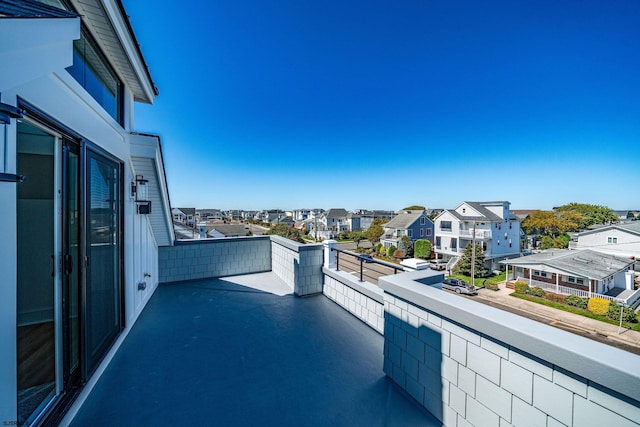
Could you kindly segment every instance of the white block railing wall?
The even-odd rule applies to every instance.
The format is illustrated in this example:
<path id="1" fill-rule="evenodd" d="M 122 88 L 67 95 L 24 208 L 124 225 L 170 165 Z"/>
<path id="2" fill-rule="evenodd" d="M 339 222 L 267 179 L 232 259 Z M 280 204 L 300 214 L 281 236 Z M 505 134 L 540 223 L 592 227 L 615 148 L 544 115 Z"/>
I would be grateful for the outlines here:
<path id="1" fill-rule="evenodd" d="M 323 279 L 322 275 L 323 255 L 323 248 L 322 244 L 303 244 L 278 236 L 271 236 L 271 249 L 272 271 L 288 285 L 297 296 L 304 296 L 322 293 Z"/>
<path id="2" fill-rule="evenodd" d="M 159 275 L 161 283 L 245 274 L 271 271 L 271 252 L 269 236 L 244 237 L 187 241 L 176 241 L 174 246 L 163 247 L 159 248 Z"/>
<path id="3" fill-rule="evenodd" d="M 378 286 L 370 282 L 360 280 L 347 272 L 336 270 L 336 254 L 332 249 L 336 247 L 337 241 L 329 240 L 324 242 L 324 257 L 325 263 L 322 271 L 324 275 L 324 281 L 323 294 L 327 297 L 381 334 L 384 334 L 384 291 Z M 423 275 L 422 280 L 423 284 L 441 283 L 443 276 L 440 272 Z"/>
<path id="4" fill-rule="evenodd" d="M 379 284 L 384 291 L 385 320 L 384 371 L 388 376 L 447 426 L 473 425 L 478 426 L 528 425 L 535 426 L 640 426 L 640 365 L 638 356 L 628 352 L 421 284 L 416 272 L 379 278 Z"/>
<path id="5" fill-rule="evenodd" d="M 323 242 L 324 248 L 324 266 L 322 270 L 324 277 L 323 294 L 327 297 L 381 334 L 384 332 L 383 290 L 370 282 L 362 281 L 343 271 L 336 271 L 336 253 L 331 249 L 336 248 L 337 242 L 333 240 L 327 240 Z"/>
<path id="6" fill-rule="evenodd" d="M 185 241 L 176 241 L 174 246 L 159 248 L 159 275 L 161 283 L 166 283 L 189 280 L 221 277 L 272 271 L 288 285 L 296 295 L 301 296 L 322 293 L 322 270 L 323 259 L 322 244 L 302 244 L 277 236 L 246 236 L 248 237 L 227 238 Z"/>

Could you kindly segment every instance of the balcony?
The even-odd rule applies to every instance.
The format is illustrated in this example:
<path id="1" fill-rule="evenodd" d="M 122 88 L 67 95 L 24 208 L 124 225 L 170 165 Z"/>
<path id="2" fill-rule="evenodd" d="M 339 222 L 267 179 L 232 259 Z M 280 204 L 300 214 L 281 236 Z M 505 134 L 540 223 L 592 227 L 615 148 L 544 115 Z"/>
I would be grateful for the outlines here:
<path id="1" fill-rule="evenodd" d="M 640 403 L 636 392 L 640 387 L 640 370 L 636 355 L 439 290 L 443 274 L 427 270 L 380 277 L 378 287 L 335 268 L 333 245 L 301 245 L 271 235 L 184 243 L 161 249 L 159 256 L 161 281 L 168 282 L 160 286 L 98 380 L 84 389 L 85 400 L 76 403 L 62 425 L 336 425 L 500 425 L 504 423 L 544 425 L 551 419 L 566 425 L 640 425 Z"/>
<path id="2" fill-rule="evenodd" d="M 383 373 L 383 337 L 322 295 L 310 298 L 295 298 L 287 284 L 272 271 L 228 278 L 187 281 L 160 286 L 112 361 L 71 424 L 75 426 L 100 425 L 332 425 L 374 426 L 381 425 L 441 425 L 434 417 L 407 397 Z"/>
<path id="3" fill-rule="evenodd" d="M 476 230 L 475 235 L 475 239 L 480 240 L 491 239 L 491 231 L 489 230 Z M 474 238 L 474 234 L 472 229 L 463 229 L 459 230 L 459 236 L 462 238 L 472 239 Z"/>

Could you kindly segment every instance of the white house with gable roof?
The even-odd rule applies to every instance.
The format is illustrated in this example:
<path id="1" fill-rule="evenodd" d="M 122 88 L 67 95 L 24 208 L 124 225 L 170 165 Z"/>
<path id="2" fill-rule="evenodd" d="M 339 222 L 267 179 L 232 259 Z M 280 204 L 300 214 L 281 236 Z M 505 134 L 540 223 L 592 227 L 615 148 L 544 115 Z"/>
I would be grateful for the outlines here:
<path id="1" fill-rule="evenodd" d="M 434 220 L 435 228 L 435 237 L 434 250 L 438 258 L 442 258 L 446 261 L 452 260 L 451 265 L 459 258 L 465 247 L 474 240 L 482 245 L 485 256 L 485 266 L 491 270 L 499 268 L 497 261 L 510 257 L 518 256 L 520 252 L 520 222 L 515 215 L 510 212 L 510 202 L 506 201 L 484 202 L 472 202 L 464 201 L 455 208 L 442 211 Z"/>

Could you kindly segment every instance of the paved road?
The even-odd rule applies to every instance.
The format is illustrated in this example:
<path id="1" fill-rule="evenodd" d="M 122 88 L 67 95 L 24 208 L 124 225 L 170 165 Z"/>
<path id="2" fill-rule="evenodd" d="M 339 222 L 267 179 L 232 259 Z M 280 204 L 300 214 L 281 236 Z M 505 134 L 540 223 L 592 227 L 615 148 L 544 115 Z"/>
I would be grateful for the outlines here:
<path id="1" fill-rule="evenodd" d="M 378 285 L 378 277 L 394 274 L 394 269 L 374 262 L 368 263 L 364 262 L 362 263 L 363 269 L 363 280 Z M 339 259 L 339 269 L 348 272 L 358 279 L 360 278 L 360 261 L 353 256 L 343 253 L 338 253 Z"/>
<path id="2" fill-rule="evenodd" d="M 509 296 L 512 291 L 502 283 L 499 291 L 480 290 L 477 296 L 464 296 L 473 299 L 479 302 L 558 328 L 610 345 L 640 355 L 640 332 L 625 329 L 622 334 L 617 334 L 618 326 L 585 317 Z"/>

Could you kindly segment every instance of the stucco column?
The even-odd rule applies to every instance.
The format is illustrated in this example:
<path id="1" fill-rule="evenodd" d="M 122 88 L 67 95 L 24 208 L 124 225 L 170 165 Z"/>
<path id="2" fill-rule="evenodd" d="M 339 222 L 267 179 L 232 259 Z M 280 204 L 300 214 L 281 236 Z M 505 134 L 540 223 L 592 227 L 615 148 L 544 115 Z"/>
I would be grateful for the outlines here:
<path id="1" fill-rule="evenodd" d="M 332 250 L 337 247 L 337 241 L 333 240 L 323 240 L 324 252 L 324 266 L 327 268 L 336 268 L 336 252 Z"/>

